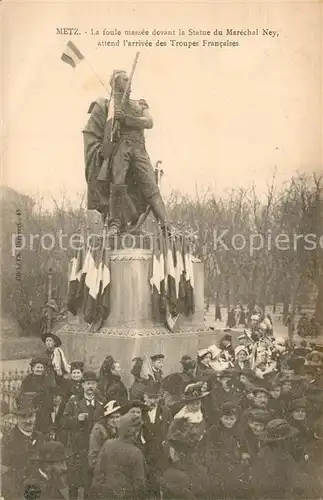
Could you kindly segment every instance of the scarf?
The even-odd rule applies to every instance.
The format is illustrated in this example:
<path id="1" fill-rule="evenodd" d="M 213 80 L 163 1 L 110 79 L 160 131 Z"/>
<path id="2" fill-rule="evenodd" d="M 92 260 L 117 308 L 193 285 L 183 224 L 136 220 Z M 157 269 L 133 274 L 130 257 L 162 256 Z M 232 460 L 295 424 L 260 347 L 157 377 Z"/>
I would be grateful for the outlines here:
<path id="1" fill-rule="evenodd" d="M 52 360 L 52 365 L 57 375 L 61 376 L 65 373 L 70 373 L 70 366 L 67 361 L 63 351 L 60 347 L 55 347 L 53 351 Z"/>

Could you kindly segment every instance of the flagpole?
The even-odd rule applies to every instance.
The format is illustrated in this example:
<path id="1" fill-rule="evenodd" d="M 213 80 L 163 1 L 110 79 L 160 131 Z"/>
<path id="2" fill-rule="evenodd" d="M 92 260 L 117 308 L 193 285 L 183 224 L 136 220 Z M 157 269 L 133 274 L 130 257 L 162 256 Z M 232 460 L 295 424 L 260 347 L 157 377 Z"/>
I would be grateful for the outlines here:
<path id="1" fill-rule="evenodd" d="M 86 63 L 92 72 L 104 88 L 108 93 L 108 94 L 110 93 L 104 82 L 96 72 L 85 57 L 83 59 Z"/>

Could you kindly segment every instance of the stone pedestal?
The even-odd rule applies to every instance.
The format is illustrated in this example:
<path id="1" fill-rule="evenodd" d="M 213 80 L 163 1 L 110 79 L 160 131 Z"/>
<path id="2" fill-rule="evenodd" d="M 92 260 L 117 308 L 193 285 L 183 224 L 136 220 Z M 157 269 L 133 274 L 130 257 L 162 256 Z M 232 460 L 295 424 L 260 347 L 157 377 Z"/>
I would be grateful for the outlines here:
<path id="1" fill-rule="evenodd" d="M 204 280 L 203 263 L 195 259 L 193 264 L 194 280 L 195 314 L 189 316 L 181 315 L 177 325 L 176 333 L 172 333 L 165 327 L 164 320 L 156 321 L 153 314 L 150 279 L 152 264 L 152 250 L 140 248 L 127 250 L 120 249 L 109 252 L 111 277 L 110 290 L 110 314 L 105 323 L 98 333 L 92 333 L 82 317 L 69 317 L 69 323 L 62 328 L 58 333 L 63 342 L 63 346 L 69 360 L 84 360 L 86 364 L 97 369 L 107 355 L 110 354 L 121 362 L 124 372 L 129 374 L 132 364 L 132 359 L 136 356 L 149 355 L 161 351 L 166 357 L 165 366 L 167 371 L 179 369 L 178 361 L 183 354 L 196 355 L 196 350 L 200 344 L 200 334 L 204 331 Z"/>

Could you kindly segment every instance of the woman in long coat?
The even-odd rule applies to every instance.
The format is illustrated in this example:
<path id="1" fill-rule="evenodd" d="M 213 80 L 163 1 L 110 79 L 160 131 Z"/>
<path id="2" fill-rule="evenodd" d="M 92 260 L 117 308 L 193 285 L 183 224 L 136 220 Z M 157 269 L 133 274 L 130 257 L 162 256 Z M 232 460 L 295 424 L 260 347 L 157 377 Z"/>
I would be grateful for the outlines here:
<path id="1" fill-rule="evenodd" d="M 99 376 L 99 380 L 98 389 L 104 401 L 107 402 L 113 400 L 117 401 L 121 405 L 125 404 L 128 400 L 128 392 L 124 384 L 121 379 L 122 370 L 119 363 L 112 358 L 109 354 L 103 362 L 100 369 Z"/>
<path id="2" fill-rule="evenodd" d="M 20 393 L 35 393 L 34 403 L 37 409 L 36 418 L 35 429 L 43 433 L 48 433 L 53 423 L 52 417 L 52 413 L 54 409 L 54 395 L 55 385 L 53 379 L 46 374 L 47 360 L 41 357 L 33 357 L 30 363 L 31 369 L 31 373 L 25 377 L 21 384 Z"/>

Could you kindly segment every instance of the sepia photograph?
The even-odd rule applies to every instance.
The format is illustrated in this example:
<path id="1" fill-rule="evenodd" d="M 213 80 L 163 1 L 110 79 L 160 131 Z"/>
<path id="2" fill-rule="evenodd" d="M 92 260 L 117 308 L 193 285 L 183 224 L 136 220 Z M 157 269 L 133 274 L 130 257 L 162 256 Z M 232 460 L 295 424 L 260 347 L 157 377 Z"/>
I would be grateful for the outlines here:
<path id="1" fill-rule="evenodd" d="M 156 1 L 4 1 L 2 7 L 1 242 L 1 329 L 0 418 L 1 462 L 0 500 L 323 500 L 323 295 L 322 4 L 317 1 Z"/>

